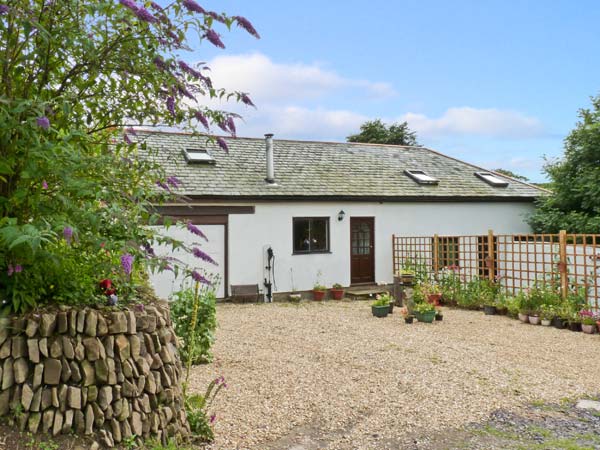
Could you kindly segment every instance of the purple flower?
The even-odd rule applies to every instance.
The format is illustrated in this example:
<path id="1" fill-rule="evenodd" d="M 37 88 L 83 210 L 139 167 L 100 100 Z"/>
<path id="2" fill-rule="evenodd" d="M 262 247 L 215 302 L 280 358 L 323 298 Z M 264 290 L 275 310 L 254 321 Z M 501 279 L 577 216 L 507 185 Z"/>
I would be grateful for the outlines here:
<path id="1" fill-rule="evenodd" d="M 42 189 L 46 190 L 48 189 L 48 185 L 45 179 L 44 181 L 43 179 L 42 184 Z"/>
<path id="2" fill-rule="evenodd" d="M 188 89 L 181 85 L 180 84 L 177 88 L 179 94 L 188 98 L 192 100 L 196 100 L 196 98 L 190 93 Z"/>
<path id="3" fill-rule="evenodd" d="M 170 193 L 170 189 L 168 185 L 163 182 L 159 180 L 160 181 L 156 181 L 156 185 L 160 187 L 165 190 L 169 191 Z"/>
<path id="4" fill-rule="evenodd" d="M 127 253 L 126 253 L 121 256 L 120 260 L 123 270 L 126 275 L 130 275 L 132 271 L 132 267 L 134 258 L 133 256 Z"/>
<path id="5" fill-rule="evenodd" d="M 136 4 L 133 0 L 119 0 L 120 4 L 135 12 L 136 11 L 138 10 L 138 6 Z"/>
<path id="6" fill-rule="evenodd" d="M 191 274 L 192 278 L 197 282 L 208 285 L 211 285 L 211 282 L 199 273 L 198 272 L 194 270 Z"/>
<path id="7" fill-rule="evenodd" d="M 129 135 L 130 134 L 134 136 L 137 136 L 137 133 L 135 129 L 131 127 L 130 127 L 126 129 L 126 131 Z"/>
<path id="8" fill-rule="evenodd" d="M 209 420 L 211 424 L 215 422 L 216 418 L 216 414 L 213 414 L 211 415 Z"/>
<path id="9" fill-rule="evenodd" d="M 166 264 L 163 269 L 164 270 L 170 271 L 172 272 L 174 271 L 172 266 L 168 264 Z"/>
<path id="10" fill-rule="evenodd" d="M 133 142 L 129 137 L 127 133 L 124 133 L 123 138 L 125 143 L 129 145 L 133 144 Z"/>
<path id="11" fill-rule="evenodd" d="M 245 93 L 241 95 L 241 100 L 245 105 L 255 107 L 255 106 L 247 94 L 246 95 Z"/>
<path id="12" fill-rule="evenodd" d="M 153 61 L 156 67 L 160 69 L 160 70 L 164 70 L 168 67 L 167 66 L 164 60 L 161 56 L 156 56 Z"/>
<path id="13" fill-rule="evenodd" d="M 226 133 L 229 133 L 228 125 L 226 121 L 225 120 L 217 123 L 218 127 Z"/>
<path id="14" fill-rule="evenodd" d="M 210 28 L 206 33 L 205 36 L 209 41 L 210 42 L 217 47 L 224 49 L 226 47 L 223 43 L 220 38 L 220 35 Z"/>
<path id="15" fill-rule="evenodd" d="M 8 13 L 9 11 L 9 7 L 5 5 L 0 5 L 0 15 L 4 15 Z"/>
<path id="16" fill-rule="evenodd" d="M 221 137 L 217 137 L 216 140 L 220 148 L 224 150 L 224 151 L 228 153 L 229 151 L 228 145 L 227 144 L 225 140 Z"/>
<path id="17" fill-rule="evenodd" d="M 73 230 L 71 227 L 67 226 L 63 228 L 63 236 L 66 242 L 70 245 L 72 240 L 73 234 Z"/>
<path id="18" fill-rule="evenodd" d="M 151 256 L 155 256 L 155 252 L 153 248 L 152 248 L 150 244 L 146 243 L 143 246 L 147 254 Z"/>
<path id="19" fill-rule="evenodd" d="M 236 127 L 233 119 L 230 115 L 227 119 L 227 125 L 233 136 L 235 137 L 236 133 Z"/>
<path id="20" fill-rule="evenodd" d="M 182 5 L 190 11 L 200 13 L 203 14 L 207 12 L 197 3 L 193 0 L 183 0 Z"/>
<path id="21" fill-rule="evenodd" d="M 196 111 L 194 115 L 195 115 L 195 117 L 205 128 L 207 130 L 209 129 L 209 125 L 208 121 L 201 111 Z"/>
<path id="22" fill-rule="evenodd" d="M 204 233 L 190 221 L 188 221 L 187 224 L 187 229 L 193 234 L 201 237 L 208 241 L 208 239 Z"/>
<path id="23" fill-rule="evenodd" d="M 154 23 L 158 22 L 158 19 L 151 14 L 148 10 L 142 7 L 140 7 L 135 11 L 135 15 L 141 20 L 150 23 Z"/>
<path id="24" fill-rule="evenodd" d="M 182 185 L 182 183 L 177 177 L 173 176 L 169 176 L 166 180 L 167 184 L 173 186 L 171 187 L 177 188 Z"/>
<path id="25" fill-rule="evenodd" d="M 210 11 L 206 13 L 215 20 L 221 23 L 225 23 L 225 18 L 222 16 L 224 15 L 217 14 L 217 13 L 213 11 Z"/>
<path id="26" fill-rule="evenodd" d="M 173 96 L 169 96 L 166 102 L 167 108 L 171 114 L 171 115 L 175 116 L 176 115 L 175 108 L 175 101 Z"/>
<path id="27" fill-rule="evenodd" d="M 43 117 L 38 117 L 36 120 L 37 125 L 42 128 L 46 130 L 49 129 L 50 125 L 50 121 L 49 120 L 46 116 L 41 116 Z"/>
<path id="28" fill-rule="evenodd" d="M 164 10 L 161 6 L 154 2 L 151 2 L 150 5 L 152 8 L 158 11 L 164 11 Z"/>
<path id="29" fill-rule="evenodd" d="M 233 19 L 235 19 L 240 27 L 244 29 L 250 34 L 260 40 L 260 36 L 251 23 L 245 18 L 241 16 L 234 16 Z"/>
<path id="30" fill-rule="evenodd" d="M 206 262 L 208 262 L 215 265 L 218 265 L 216 261 L 202 250 L 196 247 L 195 247 L 191 249 L 194 256 Z"/>
<path id="31" fill-rule="evenodd" d="M 201 78 L 202 74 L 198 71 L 191 67 L 186 63 L 183 61 L 178 61 L 178 64 L 181 69 L 182 70 L 197 79 Z"/>
<path id="32" fill-rule="evenodd" d="M 11 277 L 13 275 L 14 271 L 14 266 L 13 268 L 12 264 L 9 264 L 7 269 L 7 273 L 8 277 Z"/>
<path id="33" fill-rule="evenodd" d="M 21 273 L 23 271 L 23 267 L 21 265 L 17 264 L 14 267 L 14 272 L 17 273 Z"/>

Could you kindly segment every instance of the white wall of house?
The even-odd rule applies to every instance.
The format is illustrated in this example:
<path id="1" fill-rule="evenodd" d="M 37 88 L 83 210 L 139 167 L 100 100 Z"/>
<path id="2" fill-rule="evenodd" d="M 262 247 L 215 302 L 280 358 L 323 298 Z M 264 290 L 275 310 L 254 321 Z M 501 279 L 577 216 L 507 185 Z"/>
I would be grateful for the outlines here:
<path id="1" fill-rule="evenodd" d="M 482 202 L 478 203 L 371 203 L 345 202 L 272 202 L 274 203 L 255 203 L 255 214 L 229 215 L 229 284 L 262 284 L 264 276 L 264 248 L 271 245 L 275 254 L 275 272 L 276 292 L 288 292 L 294 290 L 310 290 L 317 281 L 329 287 L 335 282 L 346 286 L 350 285 L 350 217 L 375 217 L 375 282 L 392 283 L 392 235 L 416 236 L 486 234 L 490 228 L 496 233 L 527 233 L 531 231 L 525 220 L 527 215 L 534 211 L 531 203 Z M 330 216 L 330 254 L 292 254 L 292 218 L 297 217 L 310 217 Z M 341 222 L 336 219 L 340 210 L 345 211 L 345 217 Z M 317 280 L 319 270 L 323 275 Z"/>

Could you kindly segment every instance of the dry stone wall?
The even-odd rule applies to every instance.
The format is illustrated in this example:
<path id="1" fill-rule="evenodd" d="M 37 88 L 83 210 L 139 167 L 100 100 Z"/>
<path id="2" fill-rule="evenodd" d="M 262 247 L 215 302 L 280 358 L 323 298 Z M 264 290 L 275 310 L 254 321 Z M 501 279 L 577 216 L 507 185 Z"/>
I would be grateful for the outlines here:
<path id="1" fill-rule="evenodd" d="M 61 308 L 54 311 L 0 319 L 0 416 L 12 416 L 22 431 L 57 434 L 74 432 L 80 435 L 94 435 L 109 448 L 133 435 L 148 437 L 153 436 L 163 440 L 167 437 L 190 432 L 185 414 L 181 386 L 182 368 L 177 349 L 177 340 L 171 323 L 168 304 L 158 303 L 151 306 L 139 306 L 122 309 Z"/>

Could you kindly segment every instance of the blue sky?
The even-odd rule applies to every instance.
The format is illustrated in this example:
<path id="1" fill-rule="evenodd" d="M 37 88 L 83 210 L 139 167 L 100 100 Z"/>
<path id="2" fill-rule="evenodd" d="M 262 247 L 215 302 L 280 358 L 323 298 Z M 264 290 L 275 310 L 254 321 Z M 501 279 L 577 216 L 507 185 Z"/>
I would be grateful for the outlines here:
<path id="1" fill-rule="evenodd" d="M 333 0 L 328 2 L 305 0 L 301 2 L 270 1 L 208 0 L 200 3 L 206 8 L 246 16 L 255 26 L 263 38 L 256 40 L 237 28 L 230 33 L 221 30 L 227 49 L 219 50 L 204 42 L 185 59 L 210 61 L 215 84 L 228 88 L 249 91 L 257 106 L 257 110 L 221 105 L 243 114 L 245 122 L 238 127 L 240 136 L 259 136 L 270 131 L 280 138 L 342 141 L 365 120 L 379 118 L 387 122 L 408 120 L 410 127 L 418 132 L 420 142 L 447 154 L 490 168 L 503 167 L 528 176 L 534 181 L 542 181 L 543 156 L 556 157 L 562 153 L 563 139 L 576 123 L 578 108 L 589 106 L 589 97 L 600 93 L 600 2 L 587 0 L 565 1 L 468 1 L 452 0 L 389 1 L 375 0 L 367 2 Z"/>

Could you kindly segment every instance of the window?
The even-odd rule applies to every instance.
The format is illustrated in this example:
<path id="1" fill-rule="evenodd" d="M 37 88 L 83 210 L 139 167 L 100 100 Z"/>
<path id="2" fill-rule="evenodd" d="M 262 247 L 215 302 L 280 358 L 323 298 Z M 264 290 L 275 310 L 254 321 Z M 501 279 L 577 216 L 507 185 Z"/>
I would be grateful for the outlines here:
<path id="1" fill-rule="evenodd" d="M 211 154 L 205 149 L 183 149 L 183 154 L 188 164 L 194 163 L 215 164 L 215 161 Z"/>
<path id="2" fill-rule="evenodd" d="M 490 185 L 496 187 L 504 187 L 508 186 L 508 182 L 507 181 L 496 176 L 495 175 L 488 172 L 476 172 L 475 175 Z"/>
<path id="3" fill-rule="evenodd" d="M 427 175 L 424 171 L 420 170 L 405 170 L 404 173 L 415 181 L 419 184 L 436 185 L 439 183 L 439 180 L 431 176 Z"/>
<path id="4" fill-rule="evenodd" d="M 313 217 L 311 218 L 293 218 L 293 253 L 320 253 L 329 252 L 329 217 Z"/>

